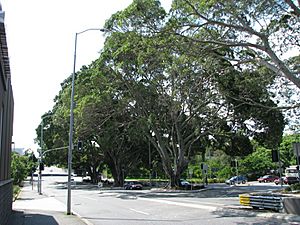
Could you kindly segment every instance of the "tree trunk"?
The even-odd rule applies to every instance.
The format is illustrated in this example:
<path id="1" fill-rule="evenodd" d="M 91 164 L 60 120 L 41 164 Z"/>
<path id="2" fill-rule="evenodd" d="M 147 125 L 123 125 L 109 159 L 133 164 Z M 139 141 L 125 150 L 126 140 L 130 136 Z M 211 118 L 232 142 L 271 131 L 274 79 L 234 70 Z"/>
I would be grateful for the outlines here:
<path id="1" fill-rule="evenodd" d="M 124 183 L 124 178 L 122 177 L 126 175 L 123 174 L 122 168 L 121 170 L 121 167 L 115 167 L 113 168 L 112 169 L 112 174 L 114 181 L 114 186 L 117 187 L 122 187 Z"/>
<path id="2" fill-rule="evenodd" d="M 180 179 L 182 174 L 187 167 L 187 161 L 183 159 L 183 161 L 178 162 L 176 161 L 172 167 L 172 165 L 170 161 L 163 161 L 163 167 L 165 172 L 169 178 L 169 187 L 172 188 L 176 188 L 180 186 Z"/>
<path id="3" fill-rule="evenodd" d="M 114 160 L 110 157 L 109 156 L 109 160 L 107 162 L 108 165 L 112 173 L 112 174 L 114 181 L 114 186 L 117 187 L 122 187 L 124 183 L 125 175 L 125 170 L 122 170 L 122 165 Z"/>
<path id="4" fill-rule="evenodd" d="M 91 178 L 91 182 L 94 184 L 98 183 L 98 178 L 97 174 L 98 176 L 97 171 L 97 166 L 93 165 L 89 167 L 88 170 L 89 173 Z"/>

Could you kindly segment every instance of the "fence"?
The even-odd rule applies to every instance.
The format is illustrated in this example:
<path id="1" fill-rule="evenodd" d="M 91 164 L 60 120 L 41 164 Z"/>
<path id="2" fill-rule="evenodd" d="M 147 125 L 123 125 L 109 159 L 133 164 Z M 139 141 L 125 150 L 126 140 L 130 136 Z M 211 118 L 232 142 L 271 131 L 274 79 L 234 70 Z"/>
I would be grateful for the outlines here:
<path id="1" fill-rule="evenodd" d="M 246 206 L 250 206 L 255 209 L 270 209 L 276 211 L 280 211 L 283 209 L 282 198 L 283 197 L 277 196 L 257 196 L 253 195 L 243 194 L 244 195 L 239 195 L 240 203 L 242 205 Z"/>

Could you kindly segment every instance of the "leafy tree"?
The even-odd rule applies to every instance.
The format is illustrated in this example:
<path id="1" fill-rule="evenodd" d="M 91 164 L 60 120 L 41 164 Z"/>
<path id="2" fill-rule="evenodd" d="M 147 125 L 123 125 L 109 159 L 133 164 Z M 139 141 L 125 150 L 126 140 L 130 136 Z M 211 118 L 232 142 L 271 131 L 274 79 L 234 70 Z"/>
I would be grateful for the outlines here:
<path id="1" fill-rule="evenodd" d="M 124 171 L 129 172 L 131 167 L 135 164 L 139 162 L 140 150 L 139 146 L 142 139 L 139 132 L 136 128 L 138 124 L 134 116 L 128 109 L 128 100 L 122 91 L 122 84 L 112 79 L 108 70 L 104 72 L 97 70 L 98 63 L 96 62 L 88 67 L 84 67 L 76 75 L 76 86 L 75 96 L 76 106 L 74 110 L 74 118 L 75 140 L 84 140 L 84 150 L 80 153 L 75 149 L 73 152 L 73 169 L 87 171 L 91 177 L 93 182 L 97 182 L 104 165 L 104 163 L 108 165 L 115 181 L 115 185 L 119 186 L 123 184 L 124 175 Z M 68 78 L 62 85 L 62 89 L 59 94 L 55 99 L 56 103 L 52 111 L 48 113 L 52 116 L 44 120 L 44 144 L 47 150 L 59 147 L 66 146 L 68 138 L 67 133 L 69 126 L 68 120 L 70 84 Z M 60 150 L 58 151 L 49 151 L 45 156 L 45 162 L 48 164 L 58 164 L 62 166 L 66 166 L 67 160 L 67 150 Z M 39 136 L 37 142 L 40 140 L 40 125 L 36 130 Z"/>
<path id="2" fill-rule="evenodd" d="M 180 56 L 172 47 L 168 38 L 159 36 L 148 38 L 136 33 L 127 30 L 130 26 L 131 25 L 114 27 L 113 30 L 118 30 L 123 29 L 124 33 L 114 32 L 107 41 L 104 54 L 107 58 L 107 62 L 114 70 L 118 78 L 124 82 L 135 102 L 133 107 L 138 115 L 147 123 L 148 131 L 145 133 L 162 158 L 163 167 L 171 182 L 171 186 L 178 185 L 179 178 L 183 172 L 187 167 L 188 157 L 192 144 L 201 136 L 207 133 L 212 121 L 204 116 L 200 119 L 200 110 L 203 115 L 207 115 L 210 113 L 217 118 L 216 111 L 219 108 L 208 105 L 214 101 L 211 99 L 217 99 L 217 95 L 212 92 L 210 88 L 213 84 L 209 74 L 200 69 L 200 67 L 197 57 L 190 60 L 184 55 Z M 119 15 L 114 15 L 107 24 L 108 28 L 112 24 L 119 24 L 113 20 L 121 18 L 124 19 L 130 10 L 134 14 L 139 11 L 143 1 L 135 1 L 129 8 Z M 154 4 L 152 9 L 147 8 L 145 14 L 149 11 L 160 12 L 158 4 Z M 158 13 L 157 20 L 151 19 L 156 21 L 161 17 Z M 156 25 L 153 27 L 160 27 L 160 25 Z M 132 17 L 128 16 L 130 21 Z M 139 28 L 134 27 L 133 30 Z"/>
<path id="3" fill-rule="evenodd" d="M 254 137 L 268 145 L 277 145 L 283 126 L 283 118 L 266 90 L 268 86 L 272 84 L 274 75 L 264 67 L 237 67 L 231 64 L 237 53 L 228 45 L 224 45 L 220 48 L 210 41 L 203 42 L 202 38 L 210 37 L 215 32 L 216 38 L 220 35 L 218 30 L 202 30 L 202 26 L 196 31 L 182 35 L 171 35 L 170 30 L 180 31 L 182 22 L 190 17 L 184 14 L 191 9 L 187 1 L 174 1 L 173 16 L 167 14 L 156 0 L 135 0 L 128 8 L 113 15 L 106 23 L 105 27 L 110 31 L 100 58 L 87 67 L 83 67 L 76 75 L 75 108 L 75 140 L 84 140 L 86 150 L 80 155 L 74 154 L 74 165 L 87 167 L 92 177 L 100 172 L 103 161 L 109 166 L 117 185 L 121 185 L 130 168 L 135 168 L 142 163 L 141 157 L 145 155 L 146 147 L 149 142 L 157 151 L 161 159 L 162 167 L 170 180 L 170 186 L 178 186 L 179 179 L 187 168 L 190 160 L 197 154 L 204 154 L 207 146 L 210 145 L 209 136 L 213 136 L 215 141 L 214 145 L 232 155 L 244 156 L 252 152 L 252 147 L 248 137 Z M 51 120 L 46 125 L 49 137 L 44 140 L 48 148 L 68 143 L 69 115 L 70 77 L 62 85 L 62 89 L 55 99 Z M 56 162 L 67 163 L 66 154 L 52 151 L 47 157 L 50 163 Z M 262 110 L 266 105 L 269 110 Z M 204 9 L 205 3 L 200 1 Z"/>
<path id="4" fill-rule="evenodd" d="M 43 161 L 47 166 L 53 165 L 57 165 L 63 167 L 67 167 L 67 162 L 68 134 L 67 130 L 69 129 L 69 122 L 67 122 L 68 116 L 66 119 L 57 113 L 57 105 L 55 105 L 53 110 L 46 113 L 42 116 L 42 120 L 40 124 L 36 129 L 37 139 L 36 137 L 35 142 L 42 146 L 41 154 L 42 154 Z M 41 144 L 41 129 L 43 129 L 43 144 Z M 52 149 L 53 151 L 47 151 Z M 54 150 L 53 149 L 58 149 Z"/>
<path id="5" fill-rule="evenodd" d="M 248 136 L 253 137 L 261 143 L 270 148 L 274 148 L 280 144 L 285 122 L 284 117 L 271 97 L 267 87 L 273 83 L 273 77 L 274 77 L 270 71 L 260 67 L 258 70 L 249 70 L 237 71 L 234 73 L 229 73 L 226 77 L 222 76 L 218 77 L 219 85 L 221 91 L 225 96 L 229 108 L 233 108 L 233 114 L 229 123 L 222 125 L 227 130 L 239 130 L 239 134 L 236 133 L 232 138 L 232 142 L 238 143 L 238 140 L 242 138 L 241 134 Z M 249 139 L 241 142 L 245 144 L 251 145 Z M 256 132 L 259 130 L 263 132 Z"/>
<path id="6" fill-rule="evenodd" d="M 252 70 L 255 68 L 266 67 L 272 71 L 268 76 L 275 81 L 268 86 L 272 96 L 277 101 L 276 105 L 270 104 L 266 104 L 262 107 L 261 102 L 256 103 L 254 98 L 251 102 L 245 100 L 244 103 L 272 110 L 276 107 L 283 110 L 288 121 L 289 129 L 299 126 L 299 96 L 300 92 L 299 67 L 299 56 L 300 44 L 299 1 L 282 0 L 270 1 L 215 1 L 175 0 L 172 5 L 171 16 L 168 24 L 169 31 L 190 41 L 193 45 L 202 46 L 202 50 L 207 50 L 213 52 L 216 57 L 228 59 L 234 67 L 240 70 Z M 274 115 L 279 119 L 278 115 Z"/>
<path id="7" fill-rule="evenodd" d="M 209 167 L 208 176 L 212 178 L 226 179 L 234 174 L 230 167 L 230 163 L 232 159 L 233 158 L 228 155 L 223 152 L 225 151 L 214 149 L 216 150 L 210 150 L 210 156 L 208 160 L 207 159 L 207 163 Z"/>
<path id="8" fill-rule="evenodd" d="M 255 116 L 254 109 L 252 115 L 245 111 L 237 112 L 243 107 L 238 107 L 225 98 L 229 88 L 222 88 L 220 76 L 224 79 L 228 76 L 242 73 L 235 70 L 229 61 L 215 57 L 208 51 L 202 51 L 202 57 L 195 52 L 206 45 L 196 45 L 190 46 L 191 42 L 181 37 L 171 36 L 165 32 L 165 24 L 166 16 L 158 1 L 142 1 L 136 0 L 126 9 L 112 16 L 106 23 L 106 28 L 112 31 L 106 42 L 103 54 L 107 64 L 113 71 L 118 79 L 123 82 L 134 100 L 132 106 L 136 112 L 147 124 L 149 130 L 146 134 L 161 156 L 164 170 L 171 181 L 171 186 L 177 186 L 181 175 L 187 167 L 193 144 L 204 141 L 209 134 L 220 135 L 219 130 L 224 121 L 233 124 L 224 136 L 233 143 L 234 153 L 240 147 L 239 152 L 246 151 L 251 152 L 251 148 L 245 149 L 245 143 L 251 144 L 247 137 L 245 121 Z M 274 122 L 278 126 L 276 131 L 281 132 L 280 127 L 282 120 Z M 260 122 L 268 127 L 266 119 L 264 121 L 261 115 Z M 258 93 L 259 97 L 265 100 L 268 96 L 263 97 Z M 267 88 L 263 84 L 260 88 Z M 238 124 L 236 119 L 241 119 Z"/>
<path id="9" fill-rule="evenodd" d="M 95 153 L 102 156 L 102 161 L 108 165 L 114 178 L 114 184 L 118 186 L 122 185 L 127 173 L 140 161 L 141 149 L 141 143 L 143 143 L 143 136 L 141 136 L 142 125 L 131 110 L 131 98 L 129 98 L 126 90 L 124 90 L 124 84 L 115 79 L 110 69 L 106 67 L 101 58 L 92 65 L 88 71 L 78 77 L 78 87 L 76 116 L 77 120 L 76 127 L 77 133 L 80 138 L 97 144 L 98 152 Z"/>
<path id="10" fill-rule="evenodd" d="M 250 177 L 250 178 L 255 179 L 260 176 L 270 173 L 271 170 L 277 170 L 278 166 L 274 163 L 272 162 L 271 151 L 271 150 L 260 146 L 256 146 L 254 152 L 243 159 L 240 164 L 240 169 L 241 173 L 246 174 Z"/>
<path id="11" fill-rule="evenodd" d="M 172 6 L 173 16 L 171 20 L 171 24 L 178 35 L 192 39 L 196 42 L 207 43 L 206 47 L 213 50 L 228 47 L 232 50 L 229 54 L 225 54 L 220 57 L 229 57 L 233 60 L 237 61 L 238 65 L 250 63 L 253 65 L 262 65 L 266 66 L 277 74 L 283 75 L 300 89 L 299 68 L 292 67 L 287 61 L 283 60 L 283 53 L 293 49 L 298 49 L 299 55 L 300 25 L 299 21 L 300 15 L 299 2 L 287 0 L 265 1 L 250 0 L 242 1 L 232 1 L 180 0 L 174 0 Z"/>
<path id="12" fill-rule="evenodd" d="M 282 167 L 285 168 L 291 165 L 296 165 L 296 157 L 293 150 L 293 144 L 291 143 L 300 142 L 300 135 L 298 134 L 294 134 L 292 135 L 284 135 L 281 143 L 279 148 L 280 160 L 282 163 L 283 164 Z"/>
<path id="13" fill-rule="evenodd" d="M 11 174 L 11 175 L 13 179 L 13 183 L 16 185 L 21 185 L 22 181 L 24 181 L 27 177 L 30 174 L 35 171 L 36 165 L 36 159 L 33 153 L 26 152 L 24 156 L 21 155 L 15 152 L 12 152 Z"/>

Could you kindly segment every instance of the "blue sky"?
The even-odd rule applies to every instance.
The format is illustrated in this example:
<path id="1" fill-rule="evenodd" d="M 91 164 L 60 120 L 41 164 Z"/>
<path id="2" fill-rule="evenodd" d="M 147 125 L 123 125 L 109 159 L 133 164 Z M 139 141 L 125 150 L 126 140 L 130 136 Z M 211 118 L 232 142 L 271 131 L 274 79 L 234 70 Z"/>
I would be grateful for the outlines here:
<path id="1" fill-rule="evenodd" d="M 2 10 L 5 11 L 5 22 L 10 62 L 15 105 L 13 141 L 16 148 L 22 148 L 35 150 L 39 147 L 33 142 L 36 136 L 35 131 L 41 121 L 41 116 L 53 107 L 53 100 L 60 90 L 60 84 L 73 72 L 73 62 L 75 33 L 90 28 L 101 28 L 109 17 L 114 13 L 127 7 L 133 0 L 51 0 L 29 0 L 23 1 L 19 0 L 1 0 Z M 97 31 L 91 31 L 78 36 L 76 71 L 83 65 L 87 65 L 99 56 L 99 52 L 103 46 L 104 40 L 104 35 Z M 172 0 L 162 0 L 162 5 L 168 9 Z"/>

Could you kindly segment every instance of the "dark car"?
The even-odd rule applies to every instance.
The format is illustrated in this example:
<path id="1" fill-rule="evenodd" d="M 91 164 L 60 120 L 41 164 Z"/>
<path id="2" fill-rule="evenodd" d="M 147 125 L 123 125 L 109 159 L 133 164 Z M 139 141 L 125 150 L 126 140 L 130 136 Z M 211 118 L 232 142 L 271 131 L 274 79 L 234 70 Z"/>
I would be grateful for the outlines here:
<path id="1" fill-rule="evenodd" d="M 274 175 L 264 175 L 264 176 L 257 179 L 259 182 L 259 183 L 264 182 L 273 182 L 277 179 L 279 179 L 279 177 Z"/>
<path id="2" fill-rule="evenodd" d="M 124 187 L 124 189 L 129 190 L 142 190 L 143 188 L 143 186 L 140 182 L 136 181 L 127 181 L 129 182 L 125 182 Z"/>
<path id="3" fill-rule="evenodd" d="M 189 182 L 185 180 L 181 179 L 180 178 L 179 186 L 182 188 L 187 189 L 191 189 L 192 188 L 192 184 Z"/>
<path id="4" fill-rule="evenodd" d="M 292 184 L 299 183 L 299 178 L 297 177 L 285 177 L 284 182 L 287 184 L 291 185 Z"/>
<path id="5" fill-rule="evenodd" d="M 236 176 L 232 177 L 224 182 L 227 184 L 230 185 L 241 184 L 239 183 L 245 184 L 247 182 L 247 178 L 245 176 L 239 175 L 241 176 Z"/>

